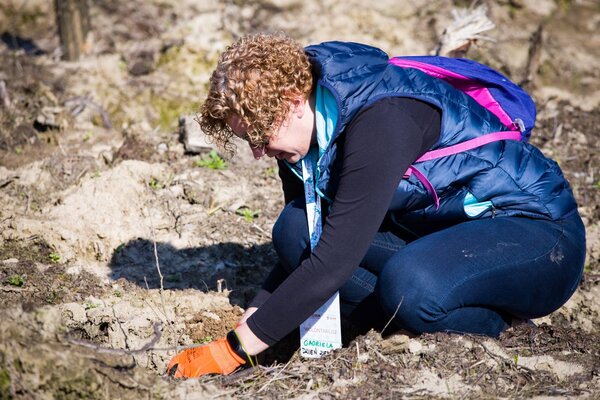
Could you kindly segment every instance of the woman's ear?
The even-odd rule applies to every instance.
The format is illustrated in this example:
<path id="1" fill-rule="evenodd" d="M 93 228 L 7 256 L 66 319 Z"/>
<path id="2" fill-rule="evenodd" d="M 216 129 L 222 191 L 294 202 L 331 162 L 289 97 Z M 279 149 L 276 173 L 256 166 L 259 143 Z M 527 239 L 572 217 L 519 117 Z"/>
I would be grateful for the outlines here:
<path id="1" fill-rule="evenodd" d="M 302 118 L 304 114 L 305 110 L 306 100 L 303 95 L 297 95 L 292 98 L 292 106 L 293 114 L 297 116 L 298 118 Z"/>
<path id="2" fill-rule="evenodd" d="M 304 107 L 306 102 L 306 98 L 301 94 L 296 94 L 289 90 L 284 90 L 284 95 L 289 98 L 290 106 L 290 110 L 291 114 L 299 117 L 300 119 L 304 113 Z"/>

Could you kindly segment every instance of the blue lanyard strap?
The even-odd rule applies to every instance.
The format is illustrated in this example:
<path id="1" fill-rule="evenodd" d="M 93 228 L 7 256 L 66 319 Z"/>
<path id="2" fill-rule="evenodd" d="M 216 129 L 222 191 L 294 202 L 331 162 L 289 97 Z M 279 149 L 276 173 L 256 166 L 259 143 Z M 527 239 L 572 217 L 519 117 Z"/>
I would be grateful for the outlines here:
<path id="1" fill-rule="evenodd" d="M 322 229 L 321 210 L 321 200 L 316 191 L 316 177 L 314 173 L 316 169 L 316 156 L 315 152 L 316 148 L 313 148 L 302 160 L 302 175 L 304 186 L 306 208 L 311 250 L 315 248 L 320 238 Z"/>

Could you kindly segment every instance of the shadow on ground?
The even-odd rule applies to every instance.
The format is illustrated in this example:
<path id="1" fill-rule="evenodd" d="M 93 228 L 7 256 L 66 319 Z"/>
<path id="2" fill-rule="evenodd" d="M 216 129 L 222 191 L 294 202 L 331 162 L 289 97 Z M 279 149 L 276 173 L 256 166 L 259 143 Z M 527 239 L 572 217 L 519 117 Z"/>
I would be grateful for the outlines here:
<path id="1" fill-rule="evenodd" d="M 113 254 L 109 263 L 111 270 L 110 279 L 115 280 L 123 278 L 143 288 L 155 289 L 161 287 L 160 273 L 162 276 L 162 287 L 167 290 L 196 289 L 202 292 L 229 290 L 231 303 L 245 308 L 257 291 L 276 260 L 275 252 L 270 244 L 254 245 L 247 248 L 237 243 L 223 243 L 202 247 L 178 249 L 168 243 L 155 243 L 148 239 L 138 238 L 118 247 Z"/>

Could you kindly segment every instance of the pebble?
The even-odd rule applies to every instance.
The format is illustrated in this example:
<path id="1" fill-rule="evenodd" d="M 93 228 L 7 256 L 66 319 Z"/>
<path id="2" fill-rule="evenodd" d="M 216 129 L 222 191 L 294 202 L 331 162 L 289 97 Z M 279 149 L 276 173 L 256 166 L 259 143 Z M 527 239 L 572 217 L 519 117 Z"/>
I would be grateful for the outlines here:
<path id="1" fill-rule="evenodd" d="M 423 349 L 423 345 L 417 340 L 413 339 L 410 339 L 408 346 L 408 349 L 411 354 L 419 354 L 421 353 Z"/>

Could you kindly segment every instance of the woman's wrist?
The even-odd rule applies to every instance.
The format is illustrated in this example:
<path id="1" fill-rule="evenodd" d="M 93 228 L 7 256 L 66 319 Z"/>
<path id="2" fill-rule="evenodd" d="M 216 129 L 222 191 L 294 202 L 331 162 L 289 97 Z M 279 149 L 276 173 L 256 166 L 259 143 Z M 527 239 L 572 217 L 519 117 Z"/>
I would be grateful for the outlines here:
<path id="1" fill-rule="evenodd" d="M 239 326 L 246 322 L 246 321 L 253 313 L 257 311 L 258 308 L 256 307 L 249 307 L 243 314 L 240 319 L 237 325 L 238 326 Z"/>
<path id="2" fill-rule="evenodd" d="M 269 346 L 261 340 L 253 333 L 245 322 L 244 322 L 236 327 L 234 331 L 243 349 L 248 356 L 254 356 L 267 349 Z"/>

